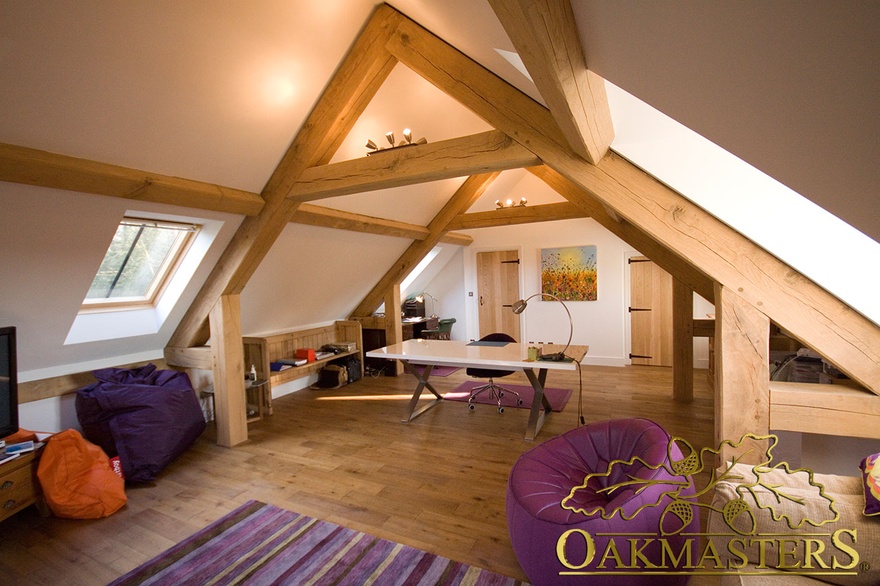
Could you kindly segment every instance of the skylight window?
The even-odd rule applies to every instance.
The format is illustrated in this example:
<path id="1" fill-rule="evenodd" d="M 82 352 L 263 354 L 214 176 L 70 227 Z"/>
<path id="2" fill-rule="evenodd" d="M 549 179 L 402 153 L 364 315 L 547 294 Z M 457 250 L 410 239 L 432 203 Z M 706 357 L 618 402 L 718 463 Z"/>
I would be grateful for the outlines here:
<path id="1" fill-rule="evenodd" d="M 120 222 L 112 241 L 84 300 L 83 309 L 87 310 L 96 309 L 154 305 L 165 284 L 173 273 L 186 249 L 200 228 L 194 224 L 160 221 L 126 217 Z"/>

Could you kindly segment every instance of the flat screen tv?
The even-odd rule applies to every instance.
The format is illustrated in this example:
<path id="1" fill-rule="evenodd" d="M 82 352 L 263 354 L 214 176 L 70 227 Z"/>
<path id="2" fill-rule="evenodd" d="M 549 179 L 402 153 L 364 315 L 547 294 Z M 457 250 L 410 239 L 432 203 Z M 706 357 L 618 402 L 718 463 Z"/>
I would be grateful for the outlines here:
<path id="1" fill-rule="evenodd" d="M 17 389 L 16 327 L 0 327 L 0 439 L 19 431 Z"/>

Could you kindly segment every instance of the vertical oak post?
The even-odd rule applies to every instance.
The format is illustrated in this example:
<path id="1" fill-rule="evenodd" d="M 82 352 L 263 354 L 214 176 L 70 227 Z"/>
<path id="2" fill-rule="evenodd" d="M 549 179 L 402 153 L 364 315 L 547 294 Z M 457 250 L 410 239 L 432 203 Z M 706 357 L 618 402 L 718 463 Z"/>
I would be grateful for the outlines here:
<path id="1" fill-rule="evenodd" d="M 391 345 L 402 341 L 401 297 L 400 285 L 398 282 L 387 289 L 385 296 L 385 313 L 386 345 Z M 403 373 L 403 366 L 399 361 L 395 360 L 391 363 L 394 365 L 392 374 L 397 377 Z"/>
<path id="2" fill-rule="evenodd" d="M 677 278 L 673 278 L 673 397 L 675 401 L 688 402 L 693 401 L 693 291 L 687 284 Z"/>
<path id="3" fill-rule="evenodd" d="M 213 366 L 215 419 L 217 431 L 217 444 L 226 447 L 231 447 L 246 441 L 248 437 L 246 415 L 246 403 L 244 377 L 244 362 L 240 315 L 240 295 L 222 295 L 211 311 L 209 315 Z"/>
<path id="4" fill-rule="evenodd" d="M 730 289 L 717 283 L 715 296 L 716 304 L 716 331 L 715 340 L 716 362 L 715 407 L 716 444 L 726 440 L 736 442 L 746 433 L 764 435 L 769 433 L 770 418 L 769 413 L 769 318 Z M 729 450 L 722 450 L 722 457 L 729 460 Z M 762 460 L 745 459 L 745 463 L 758 463 Z M 762 454 L 753 453 L 758 459 Z"/>

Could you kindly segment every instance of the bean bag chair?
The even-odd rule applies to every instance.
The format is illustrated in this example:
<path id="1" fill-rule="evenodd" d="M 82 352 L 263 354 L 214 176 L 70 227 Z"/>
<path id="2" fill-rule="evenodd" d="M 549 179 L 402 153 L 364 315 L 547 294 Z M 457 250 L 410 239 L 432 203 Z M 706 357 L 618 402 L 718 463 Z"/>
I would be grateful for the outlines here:
<path id="1" fill-rule="evenodd" d="M 514 465 L 509 478 L 506 509 L 511 542 L 518 561 L 531 582 L 537 585 L 567 586 L 572 584 L 675 585 L 687 583 L 689 575 L 667 575 L 647 569 L 629 570 L 603 558 L 610 541 L 617 540 L 627 564 L 630 553 L 627 538 L 638 541 L 640 556 L 657 567 L 664 565 L 661 537 L 675 553 L 691 548 L 691 559 L 697 559 L 693 539 L 688 535 L 700 531 L 698 508 L 690 504 L 695 492 L 689 476 L 670 473 L 671 461 L 679 462 L 684 458 L 677 444 L 671 443 L 669 434 L 654 422 L 643 419 L 619 419 L 588 424 L 551 439 L 523 454 Z M 577 566 L 583 575 L 566 575 L 572 568 L 562 564 L 557 546 L 563 544 L 565 557 Z M 685 478 L 688 485 L 680 490 L 675 489 Z M 590 548 L 583 536 L 591 535 Z M 668 493 L 672 490 L 678 493 L 674 498 Z"/>
<path id="2" fill-rule="evenodd" d="M 43 495 L 50 510 L 58 517 L 80 519 L 94 519 L 109 516 L 125 505 L 127 501 L 123 479 L 114 471 L 107 455 L 97 446 L 85 440 L 78 431 L 71 429 L 53 435 L 48 439 L 42 453 L 37 472 Z"/>
<path id="3" fill-rule="evenodd" d="M 92 372 L 98 382 L 77 390 L 75 403 L 77 416 L 85 437 L 102 448 L 109 457 L 118 455 L 126 480 L 132 482 L 151 482 L 171 462 L 193 444 L 204 430 L 206 425 L 200 404 L 186 373 L 170 370 L 157 370 L 153 363 L 142 367 L 130 369 L 109 368 Z"/>

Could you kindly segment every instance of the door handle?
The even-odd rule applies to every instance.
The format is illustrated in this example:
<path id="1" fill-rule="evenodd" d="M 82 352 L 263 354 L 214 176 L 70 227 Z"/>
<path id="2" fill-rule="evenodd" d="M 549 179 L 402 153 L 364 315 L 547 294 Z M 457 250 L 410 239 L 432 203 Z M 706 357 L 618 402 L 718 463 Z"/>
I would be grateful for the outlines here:
<path id="1" fill-rule="evenodd" d="M 479 305 L 482 306 L 484 305 L 483 298 L 483 297 L 481 294 L 479 297 Z"/>

